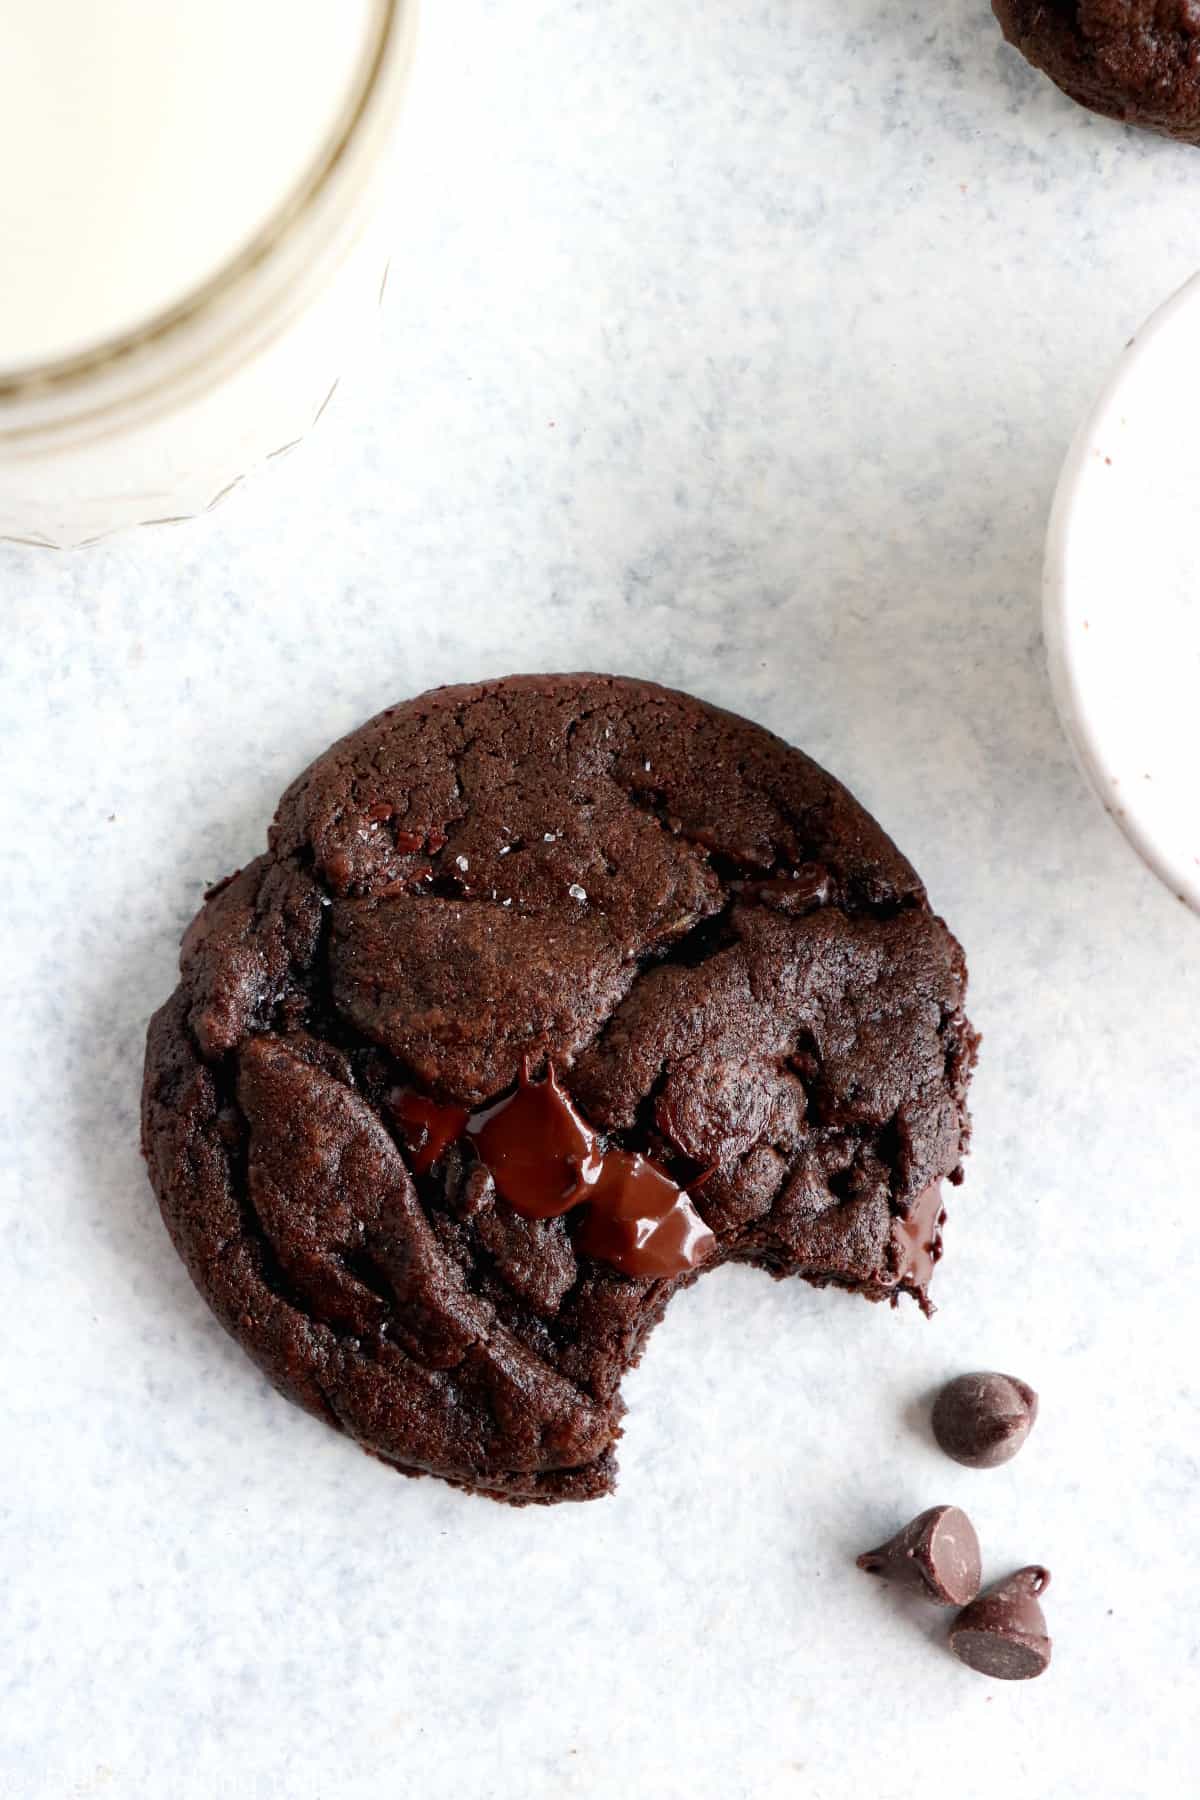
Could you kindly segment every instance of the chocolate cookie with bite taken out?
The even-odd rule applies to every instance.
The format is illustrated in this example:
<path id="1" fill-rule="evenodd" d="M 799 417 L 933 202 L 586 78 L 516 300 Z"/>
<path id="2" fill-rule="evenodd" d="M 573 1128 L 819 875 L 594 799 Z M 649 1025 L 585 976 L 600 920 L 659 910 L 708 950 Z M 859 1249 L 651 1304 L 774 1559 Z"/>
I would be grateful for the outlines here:
<path id="1" fill-rule="evenodd" d="M 941 1245 L 942 1183 L 960 1181 L 975 1036 L 964 1015 L 965 960 L 908 862 L 847 791 L 803 754 L 746 720 L 645 682 L 596 676 L 536 676 L 438 691 L 390 709 L 327 751 L 283 796 L 264 856 L 211 892 L 183 941 L 180 986 L 150 1024 L 143 1098 L 143 1150 L 171 1237 L 217 1317 L 283 1392 L 397 1467 L 519 1503 L 593 1498 L 613 1488 L 623 1379 L 675 1291 L 722 1262 L 740 1261 L 881 1299 L 925 1295 Z"/>

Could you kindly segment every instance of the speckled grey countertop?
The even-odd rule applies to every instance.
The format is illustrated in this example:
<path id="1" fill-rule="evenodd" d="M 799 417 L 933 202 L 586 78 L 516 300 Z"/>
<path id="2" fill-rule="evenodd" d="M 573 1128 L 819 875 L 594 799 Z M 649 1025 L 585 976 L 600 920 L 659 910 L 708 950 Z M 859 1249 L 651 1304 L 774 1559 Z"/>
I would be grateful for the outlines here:
<path id="1" fill-rule="evenodd" d="M 1082 787 L 1052 716 L 1036 620 L 1040 542 L 1057 467 L 1077 420 L 1130 330 L 1199 262 L 1200 156 L 1078 113 L 1003 47 L 984 0 L 466 1 L 430 6 L 378 378 L 346 392 L 309 446 L 208 520 L 69 557 L 0 550 L 5 1253 L 1 1259 L 0 1794 L 7 1800 L 641 1797 L 1182 1797 L 1195 1781 L 1200 1610 L 1196 1363 L 1200 927 L 1140 866 Z M 136 1152 L 136 1113 L 144 1021 L 171 984 L 177 937 L 206 883 L 255 853 L 281 786 L 314 752 L 373 709 L 434 682 L 518 669 L 583 666 L 638 672 L 697 690 L 801 742 L 853 785 L 914 858 L 972 956 L 974 1014 L 985 1035 L 969 1183 L 954 1202 L 934 1321 L 728 1270 L 680 1300 L 632 1383 L 619 1496 L 592 1508 L 515 1512 L 394 1476 L 274 1397 L 208 1316 L 165 1240 Z M 972 1510 L 993 1571 L 1036 1559 L 1052 1567 L 1053 1669 L 1027 1688 L 987 1683 L 945 1655 L 937 1615 L 914 1617 L 854 1570 L 851 1557 L 920 1507 L 949 1499 Z M 1040 1387 L 1043 1417 L 1019 1461 L 987 1475 L 949 1465 L 923 1436 L 919 1399 L 948 1372 L 996 1364 Z"/>

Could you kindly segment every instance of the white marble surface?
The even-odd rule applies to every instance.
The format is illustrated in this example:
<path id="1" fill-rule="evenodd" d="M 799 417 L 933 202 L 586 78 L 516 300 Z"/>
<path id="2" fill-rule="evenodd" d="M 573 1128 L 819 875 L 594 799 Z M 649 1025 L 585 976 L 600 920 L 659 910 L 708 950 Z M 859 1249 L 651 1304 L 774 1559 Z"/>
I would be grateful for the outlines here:
<path id="1" fill-rule="evenodd" d="M 934 1795 L 1173 1800 L 1195 1791 L 1200 1610 L 1196 1349 L 1200 927 L 1134 860 L 1071 767 L 1047 696 L 1036 614 L 1041 533 L 1060 456 L 1116 348 L 1196 263 L 1200 155 L 1086 118 L 1004 50 L 983 0 L 432 0 L 410 143 L 412 169 L 378 378 L 343 397 L 309 447 L 207 521 L 67 558 L 0 550 L 4 1257 L 0 1258 L 0 1793 L 4 1800 L 318 1800 L 650 1796 L 651 1800 Z M 678 1303 L 632 1383 L 620 1495 L 594 1508 L 515 1512 L 393 1476 L 273 1396 L 208 1316 L 163 1236 L 135 1147 L 144 1020 L 172 983 L 176 940 L 205 883 L 254 853 L 283 782 L 332 737 L 383 703 L 452 677 L 578 665 L 637 671 L 698 690 L 795 737 L 850 781 L 910 851 L 969 950 L 985 1051 L 976 1089 L 977 1150 L 951 1220 L 934 1321 L 726 1271 Z M 923 1505 L 969 1505 L 995 1573 L 1035 1558 L 1052 1566 L 1053 1669 L 1027 1688 L 985 1682 L 945 1654 L 939 1615 L 906 1612 L 852 1568 L 852 1555 Z M 1043 1418 L 1018 1462 L 988 1475 L 956 1469 L 924 1438 L 919 1400 L 945 1374 L 978 1365 L 1013 1369 L 1043 1391 Z"/>

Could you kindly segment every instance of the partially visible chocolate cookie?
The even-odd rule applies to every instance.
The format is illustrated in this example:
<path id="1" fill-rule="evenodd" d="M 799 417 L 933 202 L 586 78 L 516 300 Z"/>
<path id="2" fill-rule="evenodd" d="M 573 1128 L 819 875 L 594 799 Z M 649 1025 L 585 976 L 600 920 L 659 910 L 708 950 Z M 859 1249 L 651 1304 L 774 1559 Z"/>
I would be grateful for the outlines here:
<path id="1" fill-rule="evenodd" d="M 993 9 L 1009 41 L 1072 98 L 1095 112 L 1194 144 L 1200 142 L 1200 0 L 993 0 Z"/>
<path id="2" fill-rule="evenodd" d="M 704 1268 L 735 1259 L 881 1299 L 924 1294 L 940 1248 L 943 1181 L 959 1182 L 975 1036 L 964 1015 L 965 963 L 910 866 L 850 794 L 804 755 L 747 721 L 648 683 L 594 676 L 540 676 L 439 691 L 387 711 L 330 749 L 283 796 L 266 855 L 213 891 L 183 940 L 180 987 L 150 1024 L 143 1102 L 143 1145 L 168 1230 L 215 1313 L 282 1391 L 395 1465 L 518 1502 L 591 1498 L 613 1487 L 623 1378 L 673 1293 Z"/>

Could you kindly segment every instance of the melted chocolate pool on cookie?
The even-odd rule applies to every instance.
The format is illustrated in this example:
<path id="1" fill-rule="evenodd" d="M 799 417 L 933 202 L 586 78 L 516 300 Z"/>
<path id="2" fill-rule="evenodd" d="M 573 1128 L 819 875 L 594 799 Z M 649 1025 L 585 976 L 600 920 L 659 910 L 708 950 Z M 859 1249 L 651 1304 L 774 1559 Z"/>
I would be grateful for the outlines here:
<path id="1" fill-rule="evenodd" d="M 641 1154 L 601 1149 L 599 1136 L 585 1122 L 559 1082 L 551 1063 L 543 1079 L 532 1080 L 525 1060 L 516 1090 L 473 1116 L 413 1094 L 404 1095 L 393 1110 L 403 1124 L 415 1126 L 414 1173 L 425 1174 L 465 1132 L 504 1200 L 523 1218 L 541 1220 L 558 1217 L 585 1205 L 588 1209 L 575 1239 L 578 1248 L 632 1276 L 666 1280 L 697 1268 L 714 1250 L 716 1238 L 696 1212 L 688 1193 Z"/>

